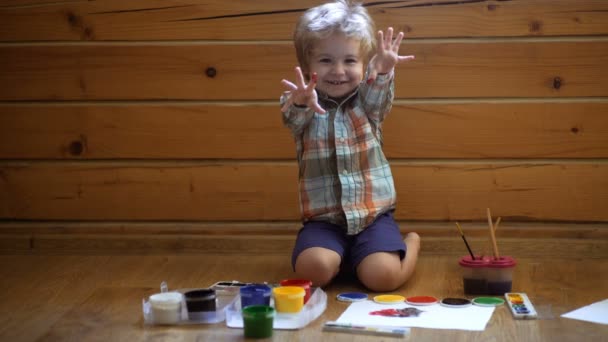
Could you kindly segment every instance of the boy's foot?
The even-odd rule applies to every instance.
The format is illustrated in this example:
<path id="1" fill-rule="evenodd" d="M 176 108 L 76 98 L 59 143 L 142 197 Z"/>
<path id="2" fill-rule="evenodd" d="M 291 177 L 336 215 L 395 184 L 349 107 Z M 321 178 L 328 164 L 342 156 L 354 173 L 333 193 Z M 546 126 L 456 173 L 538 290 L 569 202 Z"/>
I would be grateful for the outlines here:
<path id="1" fill-rule="evenodd" d="M 419 254 L 418 253 L 420 249 L 420 238 L 418 234 L 414 232 L 411 232 L 406 235 L 404 242 L 406 244 L 407 248 L 407 253 L 410 253 L 410 251 L 415 254 Z"/>

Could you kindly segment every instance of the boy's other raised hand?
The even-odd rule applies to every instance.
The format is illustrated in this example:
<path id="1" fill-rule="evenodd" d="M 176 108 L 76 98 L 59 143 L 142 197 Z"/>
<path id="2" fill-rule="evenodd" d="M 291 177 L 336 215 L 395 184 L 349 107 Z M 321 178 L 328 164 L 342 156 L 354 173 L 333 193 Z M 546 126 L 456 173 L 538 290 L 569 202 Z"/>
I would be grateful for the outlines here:
<path id="1" fill-rule="evenodd" d="M 409 60 L 414 59 L 414 55 L 400 56 L 398 53 L 400 45 L 404 36 L 403 32 L 399 32 L 396 38 L 393 41 L 393 28 L 389 27 L 387 30 L 386 38 L 382 30 L 378 31 L 377 51 L 370 61 L 370 71 L 367 82 L 370 83 L 375 80 L 378 74 L 385 74 L 390 72 L 394 68 L 397 63 Z"/>
<path id="2" fill-rule="evenodd" d="M 296 79 L 296 84 L 284 79 L 281 82 L 288 90 L 290 94 L 289 98 L 281 109 L 285 113 L 289 106 L 293 104 L 301 106 L 306 106 L 321 114 L 325 114 L 327 112 L 318 104 L 318 96 L 315 89 L 317 81 L 317 77 L 316 73 L 313 73 L 309 85 L 306 84 L 300 67 L 295 67 Z"/>

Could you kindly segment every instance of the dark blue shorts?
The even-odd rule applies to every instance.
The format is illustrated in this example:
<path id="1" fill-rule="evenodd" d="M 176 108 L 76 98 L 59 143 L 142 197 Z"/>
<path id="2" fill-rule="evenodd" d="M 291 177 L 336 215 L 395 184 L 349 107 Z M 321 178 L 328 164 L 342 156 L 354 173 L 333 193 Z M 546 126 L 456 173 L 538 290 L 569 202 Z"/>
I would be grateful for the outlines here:
<path id="1" fill-rule="evenodd" d="M 401 260 L 406 255 L 406 247 L 397 224 L 394 219 L 392 211 L 380 216 L 369 226 L 357 235 L 347 235 L 344 228 L 330 223 L 318 221 L 312 221 L 306 222 L 299 232 L 292 255 L 292 266 L 295 271 L 295 263 L 297 258 L 301 252 L 308 248 L 315 247 L 321 247 L 337 252 L 341 257 L 341 269 L 349 268 L 354 272 L 361 261 L 370 254 L 378 252 L 399 252 Z"/>

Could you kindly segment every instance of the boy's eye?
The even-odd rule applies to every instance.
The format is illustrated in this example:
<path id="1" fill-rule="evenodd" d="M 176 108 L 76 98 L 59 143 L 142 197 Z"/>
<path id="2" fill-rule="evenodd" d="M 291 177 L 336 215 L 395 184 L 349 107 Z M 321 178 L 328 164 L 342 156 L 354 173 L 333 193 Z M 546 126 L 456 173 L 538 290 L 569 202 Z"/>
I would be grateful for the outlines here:
<path id="1" fill-rule="evenodd" d="M 323 58 L 319 60 L 319 62 L 324 63 L 331 63 L 331 59 L 327 58 Z"/>
<path id="2" fill-rule="evenodd" d="M 357 63 L 357 60 L 355 59 L 347 59 L 346 62 L 348 64 L 353 64 Z"/>

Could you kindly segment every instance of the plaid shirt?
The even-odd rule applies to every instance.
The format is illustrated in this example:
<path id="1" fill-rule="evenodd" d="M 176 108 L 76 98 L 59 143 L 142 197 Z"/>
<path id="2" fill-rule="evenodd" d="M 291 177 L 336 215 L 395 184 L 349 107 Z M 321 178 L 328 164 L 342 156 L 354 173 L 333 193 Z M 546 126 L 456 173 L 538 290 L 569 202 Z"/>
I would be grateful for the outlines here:
<path id="1" fill-rule="evenodd" d="M 283 115 L 284 124 L 291 129 L 295 139 L 299 169 L 299 184 L 300 206 L 303 221 L 325 221 L 345 227 L 347 234 L 351 235 L 359 233 L 375 220 L 377 216 L 395 208 L 396 196 L 392 174 L 387 160 L 382 150 L 382 139 L 381 124 L 391 108 L 394 95 L 394 72 L 384 75 L 378 75 L 375 81 L 369 85 L 364 82 L 346 99 L 339 104 L 323 94 L 319 93 L 319 104 L 326 110 L 326 114 L 318 114 L 309 108 L 292 105 Z M 281 104 L 285 103 L 290 93 L 286 92 L 281 98 Z"/>

